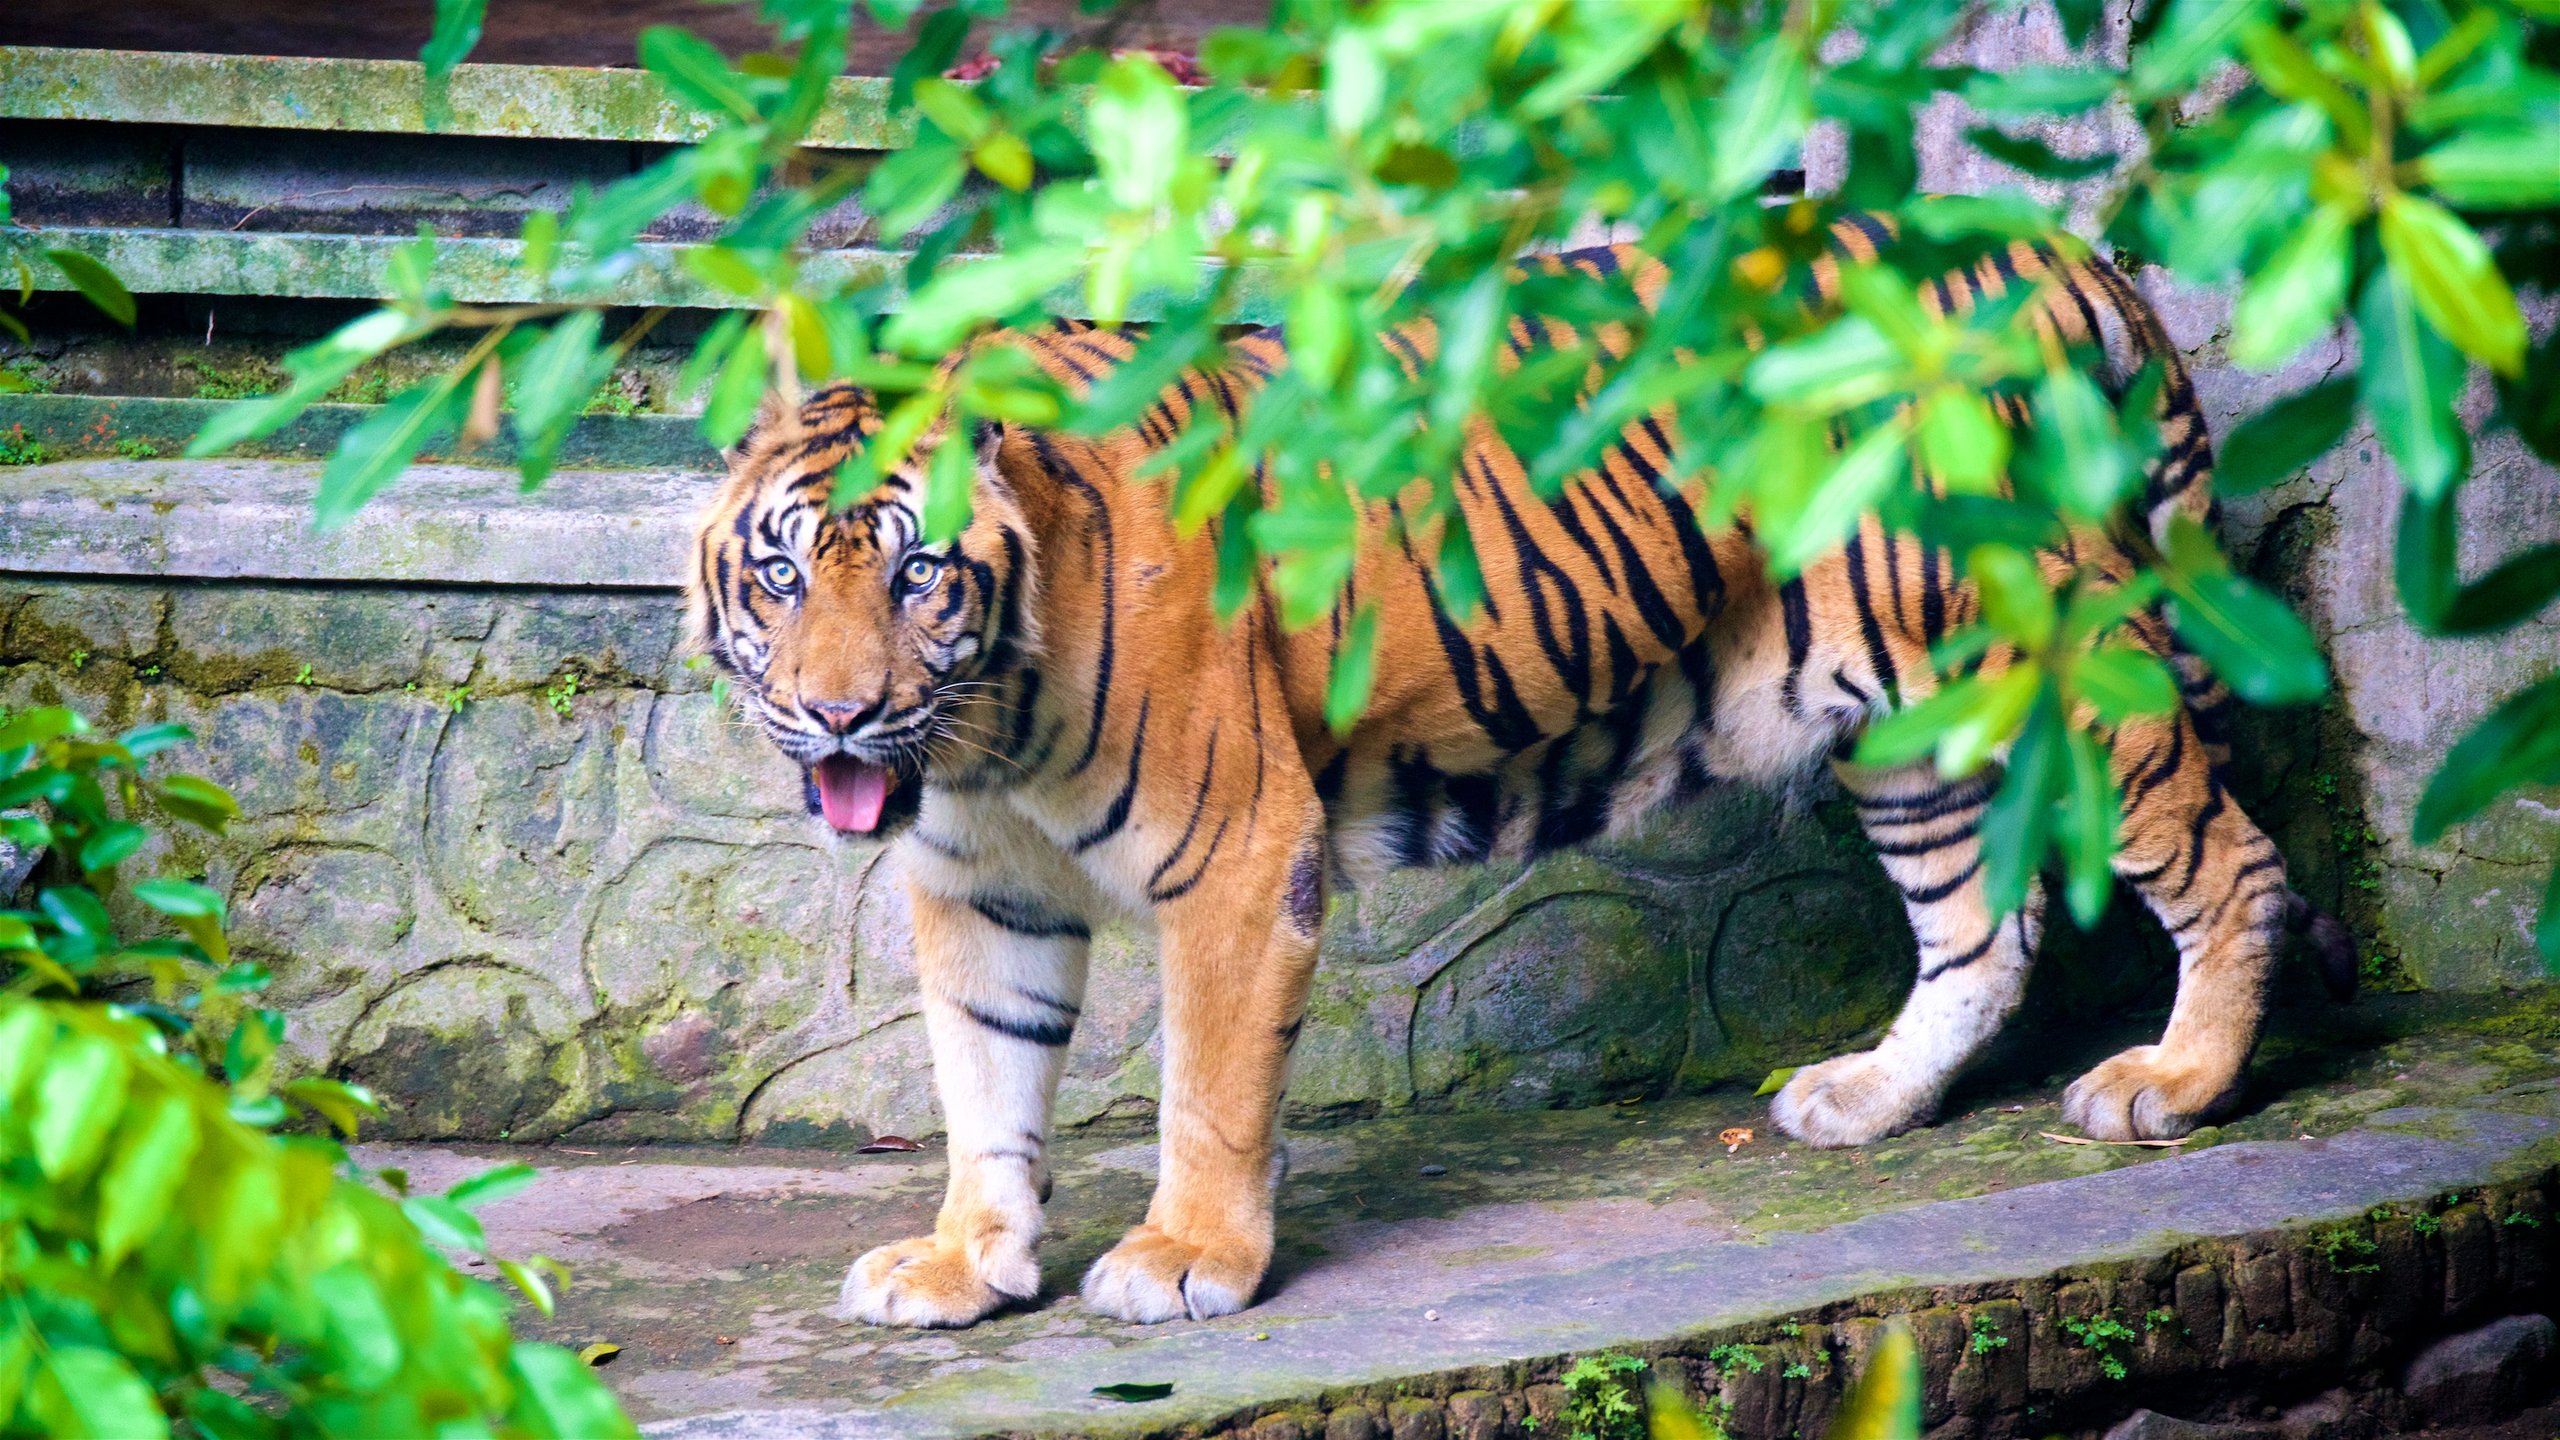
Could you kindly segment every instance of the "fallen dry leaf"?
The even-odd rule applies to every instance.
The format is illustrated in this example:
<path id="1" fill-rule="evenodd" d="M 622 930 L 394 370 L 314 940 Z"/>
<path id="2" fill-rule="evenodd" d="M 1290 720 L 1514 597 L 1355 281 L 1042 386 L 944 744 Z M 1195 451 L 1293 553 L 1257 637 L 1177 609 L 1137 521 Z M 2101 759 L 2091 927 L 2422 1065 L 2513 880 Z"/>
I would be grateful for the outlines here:
<path id="1" fill-rule="evenodd" d="M 725 1335 L 714 1335 L 715 1343 L 725 1346 L 737 1343 L 733 1337 Z"/>
<path id="2" fill-rule="evenodd" d="M 2136 1139 L 2126 1140 L 2104 1140 L 2087 1137 L 2062 1135 L 2050 1132 L 2038 1132 L 2043 1138 L 2056 1143 L 2077 1146 L 2116 1146 L 2154 1148 L 2177 1148 L 2186 1144 L 2190 1136 L 2172 1140 Z"/>
<path id="3" fill-rule="evenodd" d="M 583 1347 L 577 1354 L 580 1361 L 592 1367 L 602 1365 L 608 1362 L 622 1350 L 620 1346 L 607 1342 L 596 1342 Z"/>
<path id="4" fill-rule="evenodd" d="M 1728 1155 L 1735 1153 L 1743 1146 L 1753 1142 L 1757 1135 L 1752 1127 L 1731 1127 L 1721 1131 L 1718 1137 L 1719 1142 L 1725 1145 Z"/>
<path id="5" fill-rule="evenodd" d="M 919 1143 L 898 1135 L 882 1135 L 859 1147 L 855 1153 L 861 1154 L 884 1153 L 909 1153 L 922 1151 L 922 1147 Z"/>

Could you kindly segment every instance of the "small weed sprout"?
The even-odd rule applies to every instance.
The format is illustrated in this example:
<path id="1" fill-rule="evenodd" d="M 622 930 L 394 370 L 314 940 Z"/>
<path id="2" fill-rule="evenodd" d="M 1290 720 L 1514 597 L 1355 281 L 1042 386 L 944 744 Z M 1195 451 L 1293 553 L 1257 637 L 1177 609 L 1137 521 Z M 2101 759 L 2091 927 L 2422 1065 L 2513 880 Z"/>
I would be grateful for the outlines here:
<path id="1" fill-rule="evenodd" d="M 69 668 L 75 673 L 83 670 L 90 657 L 90 652 L 81 648 L 75 648 L 70 652 L 68 660 Z"/>
<path id="2" fill-rule="evenodd" d="M 1800 1323 L 1791 1320 L 1783 1323 L 1779 1326 L 1780 1333 L 1787 1338 L 1800 1338 L 1804 1330 Z"/>
<path id="3" fill-rule="evenodd" d="M 441 698 L 440 702 L 453 714 L 460 714 L 471 697 L 472 691 L 468 684 L 458 684 L 451 687 Z"/>
<path id="4" fill-rule="evenodd" d="M 1977 1313 L 1972 1319 L 1969 1347 L 1974 1354 L 1987 1354 L 1996 1349 L 2003 1348 L 2010 1344 L 2010 1338 L 1998 1332 L 1997 1324 L 1990 1315 Z"/>
<path id="5" fill-rule="evenodd" d="M 1606 1353 L 1580 1359 L 1560 1377 L 1566 1393 L 1565 1416 L 1571 1427 L 1571 1440 L 1644 1440 L 1646 1429 L 1634 1387 L 1635 1378 L 1648 1368 L 1648 1361 L 1620 1353 Z"/>
<path id="6" fill-rule="evenodd" d="M 2541 1220 L 2525 1211 L 2512 1211 L 2505 1216 L 2502 1223 L 2508 1226 L 2520 1225 L 2537 1229 L 2541 1228 Z"/>
<path id="7" fill-rule="evenodd" d="M 2312 1239 L 2313 1247 L 2321 1254 L 2336 1273 L 2343 1275 L 2378 1273 L 2381 1267 L 2367 1259 L 2377 1252 L 2378 1246 L 2375 1241 L 2346 1226 L 2339 1226 L 2317 1233 Z"/>
<path id="8" fill-rule="evenodd" d="M 28 438 L 23 426 L 13 424 L 4 432 L 0 432 L 0 466 L 31 466 L 43 463 L 50 458 L 50 451 L 42 442 Z"/>
<path id="9" fill-rule="evenodd" d="M 2127 1378 L 2128 1368 L 2115 1347 L 2139 1341 L 2140 1335 L 2111 1312 L 2089 1317 L 2064 1317 L 2059 1322 L 2060 1328 L 2082 1347 L 2095 1352 L 2099 1368 L 2110 1380 L 2121 1381 Z"/>
<path id="10" fill-rule="evenodd" d="M 1809 1364 L 1801 1361 L 1788 1363 L 1781 1372 L 1783 1378 L 1794 1379 L 1809 1379 L 1813 1373 Z"/>
<path id="11" fill-rule="evenodd" d="M 543 702 L 557 715 L 565 719 L 574 716 L 574 699 L 580 692 L 580 676 L 573 670 L 564 673 L 562 678 L 543 691 Z"/>
<path id="12" fill-rule="evenodd" d="M 314 683 L 313 674 L 313 667 L 309 662 L 300 664 L 293 683 L 300 686 L 309 686 Z"/>
<path id="13" fill-rule="evenodd" d="M 1738 1343 L 1728 1343 L 1711 1348 L 1706 1358 L 1712 1363 L 1728 1371 L 1740 1367 L 1756 1374 L 1764 1371 L 1766 1363 L 1750 1346 Z"/>
<path id="14" fill-rule="evenodd" d="M 145 440 L 128 438 L 117 440 L 114 445 L 114 452 L 121 457 L 130 460 L 149 460 L 159 458 L 161 453 L 157 446 Z"/>

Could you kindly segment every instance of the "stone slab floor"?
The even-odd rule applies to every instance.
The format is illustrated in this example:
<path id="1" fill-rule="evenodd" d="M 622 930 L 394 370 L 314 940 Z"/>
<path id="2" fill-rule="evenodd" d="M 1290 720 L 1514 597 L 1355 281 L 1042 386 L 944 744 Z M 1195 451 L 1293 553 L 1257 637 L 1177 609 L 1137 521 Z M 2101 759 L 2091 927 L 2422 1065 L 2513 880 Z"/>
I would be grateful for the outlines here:
<path id="1" fill-rule="evenodd" d="M 607 1374 L 633 1412 L 660 1434 L 693 1436 L 1164 1433 L 1243 1425 L 1281 1405 L 1337 1402 L 1456 1374 L 1532 1383 L 1555 1357 L 1820 1314 L 1883 1292 L 1949 1293 L 2156 1256 L 2185 1243 L 2359 1218 L 2495 1182 L 2549 1175 L 2560 1158 L 2560 992 L 2454 1002 L 2388 997 L 2281 1013 L 2258 1058 L 2248 1111 L 2178 1150 L 2057 1144 L 2059 1085 L 2135 1033 L 2017 1037 L 1952 1098 L 1942 1124 L 1859 1150 L 1825 1153 L 1790 1144 L 1767 1125 L 1763 1102 L 1735 1093 L 1569 1112 L 1387 1119 L 1292 1135 L 1275 1275 L 1258 1307 L 1222 1321 L 1131 1328 L 1090 1315 L 1073 1298 L 1076 1277 L 1145 1207 L 1154 1149 L 1141 1134 L 1062 1141 L 1042 1302 L 965 1332 L 885 1332 L 829 1313 L 844 1266 L 866 1247 L 930 1228 L 944 1171 L 936 1145 L 914 1155 L 704 1148 L 367 1147 L 362 1156 L 436 1188 L 501 1157 L 532 1160 L 543 1180 L 485 1214 L 500 1253 L 548 1252 L 577 1272 L 554 1320 L 527 1326 L 545 1339 L 619 1344 Z M 1093 1397 L 1095 1385 L 1171 1381 L 1172 1398 L 1128 1406 Z M 2103 1384 L 2071 1428 L 2101 1428 L 2135 1408 L 2133 1388 L 2111 1418 Z M 1380 1410 L 1379 1435 L 1462 1431 L 1455 1419 L 1409 1427 Z"/>

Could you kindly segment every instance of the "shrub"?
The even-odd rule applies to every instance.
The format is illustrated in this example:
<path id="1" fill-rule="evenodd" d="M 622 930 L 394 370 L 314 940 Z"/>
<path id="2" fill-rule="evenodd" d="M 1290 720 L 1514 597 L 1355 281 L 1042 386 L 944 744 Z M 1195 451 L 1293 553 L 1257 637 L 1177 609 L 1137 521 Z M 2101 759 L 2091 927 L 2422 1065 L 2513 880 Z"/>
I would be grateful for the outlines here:
<path id="1" fill-rule="evenodd" d="M 530 1167 L 502 1166 L 437 1195 L 409 1194 L 400 1172 L 365 1173 L 337 1140 L 378 1107 L 361 1086 L 280 1074 L 281 1014 L 254 1004 L 267 976 L 229 954 L 221 895 L 179 875 L 124 880 L 163 822 L 221 831 L 236 809 L 221 787 L 194 776 L 152 774 L 152 757 L 189 737 L 180 726 L 151 726 L 105 740 L 68 709 L 38 709 L 0 724 L 0 837 L 48 853 L 51 875 L 27 910 L 0 910 L 0 1432 L 142 1437 L 183 1429 L 210 1437 L 471 1434 L 586 1437 L 636 1433 L 603 1385 L 566 1351 L 512 1338 L 507 1296 L 454 1270 L 439 1249 L 488 1252 L 472 1207 L 529 1183 Z M 492 1258 L 546 1314 L 553 1262 Z"/>

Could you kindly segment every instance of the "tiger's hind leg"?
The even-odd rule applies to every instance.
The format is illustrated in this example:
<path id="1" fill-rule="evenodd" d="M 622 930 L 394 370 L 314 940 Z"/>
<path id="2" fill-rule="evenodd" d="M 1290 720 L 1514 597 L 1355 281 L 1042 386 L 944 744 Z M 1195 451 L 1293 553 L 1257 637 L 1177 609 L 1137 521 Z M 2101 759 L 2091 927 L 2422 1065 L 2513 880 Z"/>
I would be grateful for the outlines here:
<path id="1" fill-rule="evenodd" d="M 2040 930 L 2042 892 L 2032 884 L 2026 905 L 2016 914 L 1995 920 L 1984 899 L 1979 825 L 1996 780 L 1988 774 L 1950 783 L 1925 763 L 1885 771 L 1835 764 L 1835 771 L 1858 803 L 1862 823 L 1888 875 L 1902 891 L 1920 957 L 1914 990 L 1884 1040 L 1873 1050 L 1845 1055 L 1797 1071 L 1771 1107 L 1776 1124 L 1799 1139 L 1821 1146 L 1857 1146 L 1930 1119 L 1956 1075 L 1996 1033 L 2019 1003 Z"/>
<path id="2" fill-rule="evenodd" d="M 2159 1043 L 2133 1047 L 2098 1065 L 2065 1092 L 2065 1118 L 2101 1139 L 2173 1139 L 2229 1108 L 2239 1098 L 2265 1003 L 2265 990 L 2295 908 L 2278 850 L 2229 796 L 2188 713 L 2129 722 L 2113 741 L 2114 767 L 2125 810 L 2115 871 L 2138 890 L 2175 942 L 2180 956 L 2178 989 L 2169 1023 Z"/>

